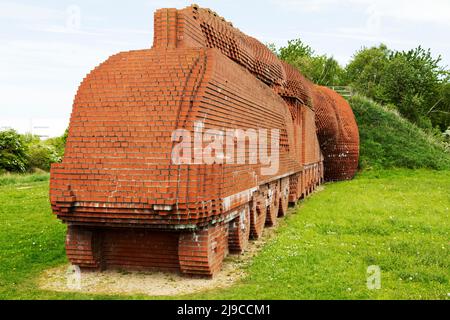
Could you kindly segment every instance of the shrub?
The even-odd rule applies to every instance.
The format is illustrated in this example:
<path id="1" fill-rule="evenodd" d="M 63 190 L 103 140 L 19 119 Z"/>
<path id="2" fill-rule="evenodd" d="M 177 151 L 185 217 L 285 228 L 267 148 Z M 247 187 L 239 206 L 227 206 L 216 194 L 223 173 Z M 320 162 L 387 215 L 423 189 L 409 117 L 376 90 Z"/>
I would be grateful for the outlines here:
<path id="1" fill-rule="evenodd" d="M 58 151 L 50 144 L 43 142 L 37 144 L 33 144 L 29 146 L 28 155 L 29 168 L 38 168 L 46 171 L 50 170 L 50 164 L 61 161 L 61 157 L 58 155 Z"/>
<path id="2" fill-rule="evenodd" d="M 67 129 L 63 136 L 48 139 L 41 142 L 40 137 L 29 134 L 23 135 L 23 139 L 26 143 L 27 147 L 28 171 L 34 171 L 37 169 L 48 171 L 52 163 L 59 162 L 61 161 L 64 154 L 65 144 L 67 136 Z"/>
<path id="3" fill-rule="evenodd" d="M 25 172 L 27 169 L 27 165 L 26 146 L 21 135 L 20 135 L 14 130 L 0 131 L 0 171 L 17 172 Z"/>
<path id="4" fill-rule="evenodd" d="M 61 136 L 61 137 L 50 138 L 50 139 L 45 140 L 44 144 L 55 151 L 58 158 L 62 159 L 63 155 L 64 155 L 65 145 L 65 136 Z"/>

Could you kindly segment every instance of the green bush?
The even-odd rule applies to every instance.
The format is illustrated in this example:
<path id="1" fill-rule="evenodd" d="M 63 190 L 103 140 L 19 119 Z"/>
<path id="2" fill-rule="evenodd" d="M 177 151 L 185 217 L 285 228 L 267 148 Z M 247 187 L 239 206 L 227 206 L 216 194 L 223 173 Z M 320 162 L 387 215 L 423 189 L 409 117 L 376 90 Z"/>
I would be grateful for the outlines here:
<path id="1" fill-rule="evenodd" d="M 67 129 L 63 136 L 41 141 L 39 137 L 28 133 L 22 135 L 13 130 L 0 131 L 0 174 L 15 173 L 33 172 L 37 169 L 49 171 L 51 163 L 60 162 L 64 154 L 65 144 L 67 136 Z"/>
<path id="2" fill-rule="evenodd" d="M 349 99 L 358 124 L 360 135 L 360 167 L 364 169 L 371 168 L 391 168 L 395 167 L 416 169 L 414 168 L 450 169 L 450 155 L 445 149 L 442 142 L 402 117 L 398 113 L 371 100 L 360 96 L 355 96 Z"/>
<path id="3" fill-rule="evenodd" d="M 0 131 L 0 171 L 17 172 L 24 172 L 27 170 L 27 166 L 26 145 L 21 135 L 20 135 L 14 130 Z"/>
<path id="4" fill-rule="evenodd" d="M 65 147 L 65 136 L 61 136 L 61 137 L 50 138 L 50 139 L 45 140 L 44 144 L 52 149 L 56 154 L 57 158 L 58 158 L 61 160 L 64 155 Z"/>
<path id="5" fill-rule="evenodd" d="M 28 162 L 31 169 L 37 168 L 42 170 L 49 171 L 52 163 L 60 162 L 61 158 L 58 154 L 56 148 L 51 145 L 44 142 L 38 142 L 40 143 L 30 145 L 28 151 Z"/>
<path id="6" fill-rule="evenodd" d="M 65 146 L 67 135 L 67 129 L 63 136 L 48 139 L 46 140 L 42 140 L 37 136 L 31 134 L 27 134 L 23 135 L 23 140 L 26 145 L 26 154 L 28 162 L 28 171 L 34 171 L 38 169 L 46 171 L 49 171 L 50 167 L 52 163 L 61 162 L 62 158 L 64 154 Z"/>

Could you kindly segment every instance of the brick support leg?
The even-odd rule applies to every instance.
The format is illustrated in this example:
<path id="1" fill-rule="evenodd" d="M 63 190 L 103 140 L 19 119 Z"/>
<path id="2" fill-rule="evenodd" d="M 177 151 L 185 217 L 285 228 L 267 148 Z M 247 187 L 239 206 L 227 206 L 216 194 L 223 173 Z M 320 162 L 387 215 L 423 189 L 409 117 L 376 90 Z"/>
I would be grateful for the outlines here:
<path id="1" fill-rule="evenodd" d="M 229 249 L 230 253 L 240 254 L 244 252 L 248 244 L 250 233 L 250 209 L 247 204 L 244 208 L 239 211 L 239 215 L 233 220 L 229 223 L 229 235 L 228 239 Z"/>
<path id="2" fill-rule="evenodd" d="M 283 178 L 281 181 L 280 188 L 280 204 L 278 216 L 281 217 L 285 216 L 287 213 L 289 204 L 290 184 L 290 180 L 288 176 L 287 178 Z"/>
<path id="3" fill-rule="evenodd" d="M 296 203 L 301 196 L 302 194 L 302 173 L 298 173 L 296 174 L 291 176 L 289 181 L 290 186 L 289 187 L 289 202 L 293 204 L 297 204 Z"/>
<path id="4" fill-rule="evenodd" d="M 75 265 L 78 265 L 80 268 L 90 270 L 97 270 L 101 269 L 100 249 L 101 247 L 99 234 L 93 230 L 75 226 L 70 226 L 69 224 L 66 237 L 66 253 L 70 262 Z"/>
<path id="5" fill-rule="evenodd" d="M 268 193 L 267 202 L 268 200 L 267 212 L 266 221 L 266 225 L 271 227 L 276 225 L 279 212 L 280 196 L 279 184 L 278 182 L 274 182 L 269 186 Z"/>
<path id="6" fill-rule="evenodd" d="M 263 232 L 265 224 L 266 218 L 267 209 L 266 202 L 266 195 L 262 192 L 257 192 L 253 197 L 252 202 L 250 206 L 250 239 L 256 239 L 260 238 Z"/>
<path id="7" fill-rule="evenodd" d="M 179 238 L 178 250 L 180 265 L 180 269 L 183 274 L 198 276 L 211 277 L 219 271 L 220 271 L 224 257 L 228 254 L 228 223 L 224 224 L 220 223 L 197 232 L 181 232 Z"/>

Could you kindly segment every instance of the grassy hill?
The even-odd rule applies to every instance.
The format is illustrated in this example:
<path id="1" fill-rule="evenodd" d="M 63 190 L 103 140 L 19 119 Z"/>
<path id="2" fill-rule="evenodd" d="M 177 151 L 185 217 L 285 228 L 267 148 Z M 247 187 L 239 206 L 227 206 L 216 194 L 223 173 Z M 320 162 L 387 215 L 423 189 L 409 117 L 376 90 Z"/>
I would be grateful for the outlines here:
<path id="1" fill-rule="evenodd" d="M 402 117 L 397 113 L 378 104 L 369 99 L 359 96 L 355 96 L 350 99 L 350 103 L 354 112 L 358 125 L 360 133 L 360 166 L 362 169 L 375 168 L 425 168 L 441 170 L 450 168 L 450 154 L 437 142 L 435 138 Z"/>

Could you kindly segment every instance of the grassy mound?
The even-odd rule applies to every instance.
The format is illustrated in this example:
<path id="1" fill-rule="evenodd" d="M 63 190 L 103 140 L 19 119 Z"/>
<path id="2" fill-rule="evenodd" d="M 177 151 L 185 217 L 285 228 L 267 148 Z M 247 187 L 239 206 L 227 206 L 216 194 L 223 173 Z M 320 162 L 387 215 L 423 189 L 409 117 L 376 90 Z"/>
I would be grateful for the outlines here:
<path id="1" fill-rule="evenodd" d="M 450 154 L 437 142 L 433 136 L 429 135 L 415 125 L 403 118 L 397 113 L 378 104 L 369 99 L 359 96 L 355 96 L 349 99 L 359 127 L 360 137 L 360 166 L 362 169 L 375 168 L 427 168 L 440 170 L 450 168 Z"/>

